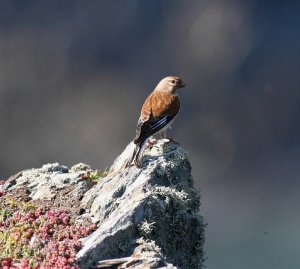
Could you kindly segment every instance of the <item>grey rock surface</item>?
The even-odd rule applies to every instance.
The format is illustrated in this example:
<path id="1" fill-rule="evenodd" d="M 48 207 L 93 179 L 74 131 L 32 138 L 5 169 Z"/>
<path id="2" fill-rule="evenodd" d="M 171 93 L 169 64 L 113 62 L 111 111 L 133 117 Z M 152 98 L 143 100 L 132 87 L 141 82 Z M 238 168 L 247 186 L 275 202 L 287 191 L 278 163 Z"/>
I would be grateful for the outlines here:
<path id="1" fill-rule="evenodd" d="M 94 222 L 98 224 L 98 229 L 83 241 L 83 247 L 77 256 L 79 263 L 83 268 L 87 268 L 97 261 L 110 258 L 111 263 L 113 258 L 128 257 L 131 263 L 137 248 L 143 246 L 151 241 L 158 250 L 159 258 L 156 265 L 143 267 L 117 267 L 121 268 L 172 268 L 169 262 L 181 268 L 202 268 L 203 262 L 204 223 L 199 211 L 199 195 L 194 187 L 191 172 L 191 167 L 186 153 L 177 143 L 171 143 L 167 140 L 158 140 L 154 146 L 145 152 L 143 169 L 139 169 L 134 166 L 125 167 L 132 150 L 131 143 L 116 160 L 111 168 L 110 173 L 84 195 L 80 207 L 88 208 Z M 149 255 L 155 260 L 156 257 Z"/>
<path id="2" fill-rule="evenodd" d="M 51 207 L 60 208 L 70 210 L 74 214 L 78 214 L 80 210 L 79 206 L 80 202 L 84 195 L 93 185 L 90 181 L 83 179 L 82 176 L 87 174 L 92 169 L 88 165 L 81 163 L 75 165 L 69 169 L 69 168 L 63 165 L 59 165 L 58 163 L 44 164 L 41 168 L 24 170 L 9 178 L 1 188 L 3 190 L 11 193 L 15 196 L 26 196 L 30 199 L 42 204 Z"/>
<path id="3" fill-rule="evenodd" d="M 63 189 L 67 187 L 74 186 L 73 193 L 75 195 L 83 194 L 88 190 L 88 186 L 87 181 L 81 179 L 80 176 L 91 170 L 90 166 L 81 163 L 73 166 L 70 170 L 67 166 L 60 165 L 57 163 L 53 163 L 51 164 L 46 164 L 41 167 L 42 168 L 25 170 L 19 173 L 15 176 L 8 179 L 2 188 L 7 191 L 18 190 L 16 189 L 25 188 L 30 192 L 29 197 L 33 200 L 50 200 L 54 198 L 58 191 Z"/>

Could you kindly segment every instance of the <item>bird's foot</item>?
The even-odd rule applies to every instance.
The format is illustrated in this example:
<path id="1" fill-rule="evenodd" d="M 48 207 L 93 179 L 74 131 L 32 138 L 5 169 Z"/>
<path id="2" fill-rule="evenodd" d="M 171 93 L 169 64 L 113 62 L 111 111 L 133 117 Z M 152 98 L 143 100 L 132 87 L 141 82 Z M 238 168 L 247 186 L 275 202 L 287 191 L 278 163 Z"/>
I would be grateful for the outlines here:
<path id="1" fill-rule="evenodd" d="M 147 145 L 147 147 L 151 150 L 154 145 L 157 144 L 157 140 L 156 139 L 150 140 L 149 138 Z"/>
<path id="2" fill-rule="evenodd" d="M 178 142 L 171 138 L 165 138 L 169 140 L 169 141 L 165 143 L 171 143 L 175 144 L 180 145 L 179 142 Z"/>

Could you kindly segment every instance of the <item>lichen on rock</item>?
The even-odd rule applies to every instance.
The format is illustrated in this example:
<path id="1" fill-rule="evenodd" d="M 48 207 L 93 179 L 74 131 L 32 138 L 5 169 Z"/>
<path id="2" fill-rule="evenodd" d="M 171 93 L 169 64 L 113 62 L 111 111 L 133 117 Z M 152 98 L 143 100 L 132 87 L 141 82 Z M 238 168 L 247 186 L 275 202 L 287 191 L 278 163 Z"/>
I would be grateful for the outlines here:
<path id="1" fill-rule="evenodd" d="M 118 157 L 110 170 L 112 172 L 86 193 L 82 201 L 81 207 L 89 207 L 94 222 L 98 223 L 98 229 L 82 242 L 84 246 L 77 256 L 80 263 L 85 264 L 92 261 L 110 258 L 110 263 L 114 257 L 118 262 L 120 256 L 133 255 L 136 249 L 142 246 L 137 242 L 154 242 L 160 250 L 161 261 L 165 264 L 172 263 L 180 268 L 202 268 L 204 256 L 203 250 L 204 236 L 204 221 L 199 212 L 200 199 L 198 192 L 193 186 L 193 180 L 191 174 L 191 167 L 186 153 L 178 144 L 163 140 L 158 140 L 153 147 L 145 151 L 143 168 L 139 169 L 134 166 L 125 167 L 132 151 L 132 145 L 128 146 L 122 154 Z M 118 242 L 125 242 L 126 248 L 118 248 Z M 163 268 L 157 265 L 149 268 Z"/>

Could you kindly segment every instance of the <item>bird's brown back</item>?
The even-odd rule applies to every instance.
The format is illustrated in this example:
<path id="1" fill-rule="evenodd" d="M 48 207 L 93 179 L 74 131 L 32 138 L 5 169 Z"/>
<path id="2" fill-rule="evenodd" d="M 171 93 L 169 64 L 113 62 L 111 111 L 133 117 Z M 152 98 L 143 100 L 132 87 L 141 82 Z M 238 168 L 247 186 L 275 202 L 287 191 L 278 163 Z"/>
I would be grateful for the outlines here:
<path id="1" fill-rule="evenodd" d="M 140 118 L 143 120 L 147 120 L 152 118 L 156 118 L 162 116 L 162 115 L 167 116 L 175 116 L 179 112 L 180 106 L 180 100 L 178 96 L 174 94 L 169 94 L 155 91 L 147 98 L 143 105 Z"/>

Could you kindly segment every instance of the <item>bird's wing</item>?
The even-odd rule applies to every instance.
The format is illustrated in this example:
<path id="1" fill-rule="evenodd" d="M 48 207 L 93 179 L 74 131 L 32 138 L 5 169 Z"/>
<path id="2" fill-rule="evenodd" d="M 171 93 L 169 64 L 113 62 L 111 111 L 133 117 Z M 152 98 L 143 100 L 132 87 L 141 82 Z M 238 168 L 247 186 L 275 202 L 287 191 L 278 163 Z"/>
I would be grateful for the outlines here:
<path id="1" fill-rule="evenodd" d="M 134 141 L 136 144 L 145 140 L 165 127 L 175 116 L 163 116 L 154 119 L 150 119 L 145 121 L 139 121 L 137 127 L 136 132 L 136 136 L 134 140 Z"/>
<path id="2" fill-rule="evenodd" d="M 136 144 L 142 142 L 152 135 L 156 133 L 162 129 L 175 118 L 179 111 L 180 104 L 179 97 L 174 95 L 168 95 L 156 92 L 153 92 L 146 100 L 142 108 L 141 115 L 137 125 L 136 134 L 134 141 Z"/>

